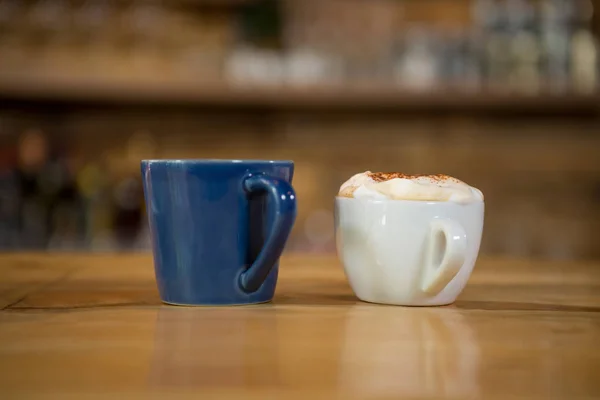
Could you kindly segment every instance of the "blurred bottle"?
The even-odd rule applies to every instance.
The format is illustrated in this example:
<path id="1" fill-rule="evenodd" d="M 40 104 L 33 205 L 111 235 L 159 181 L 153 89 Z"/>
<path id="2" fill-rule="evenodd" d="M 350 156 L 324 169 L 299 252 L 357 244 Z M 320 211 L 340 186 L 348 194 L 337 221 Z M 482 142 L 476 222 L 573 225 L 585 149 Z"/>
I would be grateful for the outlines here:
<path id="1" fill-rule="evenodd" d="M 69 248 L 78 247 L 78 242 L 82 235 L 81 213 L 82 209 L 72 170 L 69 166 L 66 157 L 52 153 L 50 141 L 43 131 L 38 129 L 28 129 L 19 137 L 18 160 L 15 173 L 17 205 L 16 209 L 18 234 L 17 247 L 41 249 L 51 247 Z"/>
<path id="2" fill-rule="evenodd" d="M 51 205 L 51 235 L 49 243 L 49 247 L 53 248 L 68 249 L 80 248 L 84 243 L 84 217 L 82 200 L 76 182 L 76 165 L 73 165 L 72 155 L 65 153 L 63 154 L 57 154 L 54 158 L 45 168 L 47 172 L 44 176 L 45 184 L 54 191 L 53 198 Z"/>
<path id="3" fill-rule="evenodd" d="M 415 90 L 423 91 L 431 89 L 438 83 L 440 76 L 440 66 L 439 53 L 436 47 L 436 43 L 430 31 L 422 27 L 413 27 L 408 29 L 403 42 L 403 50 L 401 58 L 395 67 L 395 74 L 396 82 L 407 88 Z"/>
<path id="4" fill-rule="evenodd" d="M 588 0 L 574 0 L 571 6 L 572 10 L 573 20 L 572 18 L 573 31 L 570 42 L 571 46 L 570 62 L 571 66 L 571 82 L 574 90 L 580 93 L 594 93 L 597 89 L 598 59 L 598 51 L 597 42 L 591 31 L 591 21 L 593 13 L 593 4 Z"/>
<path id="5" fill-rule="evenodd" d="M 569 78 L 569 44 L 570 30 L 568 22 L 569 17 L 563 0 L 542 0 L 539 7 L 540 15 L 540 35 L 543 51 L 542 59 L 544 75 L 544 84 L 550 91 L 561 93 L 567 91 Z"/>
<path id="6" fill-rule="evenodd" d="M 510 54 L 511 38 L 509 30 L 509 23 L 503 3 L 498 0 L 476 0 L 473 7 L 473 15 L 477 30 L 481 31 L 481 39 L 483 44 L 482 55 L 483 74 L 487 85 L 496 90 L 505 90 L 510 87 Z"/>
<path id="7" fill-rule="evenodd" d="M 248 84 L 265 85 L 278 85 L 283 81 L 284 75 L 284 65 L 283 60 L 279 54 L 273 50 L 250 47 L 243 47 L 239 46 L 234 50 L 227 60 L 225 67 L 226 71 L 225 75 L 227 80 L 234 85 L 244 85 Z"/>
<path id="8" fill-rule="evenodd" d="M 129 176 L 118 181 L 114 189 L 113 194 L 114 207 L 113 210 L 113 230 L 118 248 L 125 250 L 130 250 L 136 245 L 139 236 L 142 230 L 142 225 L 144 220 L 143 209 L 144 200 L 143 195 L 143 191 L 140 180 L 137 177 Z"/>
<path id="9" fill-rule="evenodd" d="M 261 0 L 246 4 L 240 10 L 237 22 L 238 29 L 237 36 L 237 42 L 226 63 L 226 76 L 233 84 L 258 84 L 265 85 L 280 84 L 284 78 L 285 67 L 280 52 L 283 40 L 283 25 L 281 4 L 276 0 Z"/>
<path id="10" fill-rule="evenodd" d="M 480 62 L 478 52 L 478 43 L 474 37 L 460 30 L 444 32 L 444 39 L 441 44 L 440 71 L 440 78 L 445 82 L 465 91 L 478 90 L 481 82 L 481 73 Z"/>
<path id="11" fill-rule="evenodd" d="M 25 130 L 19 139 L 18 156 L 18 164 L 16 168 L 16 177 L 18 188 L 19 205 L 18 210 L 18 246 L 26 248 L 46 248 L 51 231 L 50 226 L 50 215 L 52 200 L 53 188 L 48 186 L 44 178 L 45 168 L 49 159 L 49 146 L 46 136 L 41 130 L 35 129 Z"/>
<path id="12" fill-rule="evenodd" d="M 155 136 L 145 129 L 137 130 L 128 138 L 124 153 L 120 153 L 118 158 L 112 158 L 113 164 L 112 168 L 115 172 L 115 183 L 112 189 L 112 227 L 117 246 L 122 249 L 132 249 L 139 244 L 139 239 L 146 222 L 144 211 L 144 201 L 143 190 L 139 175 L 139 163 L 141 159 L 152 159 L 157 158 L 157 146 Z"/>
<path id="13" fill-rule="evenodd" d="M 98 246 L 102 247 L 102 241 L 108 241 L 111 224 L 110 217 L 112 200 L 109 193 L 108 186 L 108 180 L 106 174 L 106 168 L 102 168 L 101 164 L 91 160 L 78 170 L 77 177 L 77 185 L 82 197 L 84 213 L 84 239 L 86 246 L 93 248 Z"/>
<path id="14" fill-rule="evenodd" d="M 571 42 L 571 77 L 574 90 L 580 93 L 591 94 L 596 92 L 597 88 L 597 68 L 598 63 L 597 52 L 598 52 L 597 43 L 591 32 L 584 30 L 579 30 L 572 35 Z"/>
<path id="15" fill-rule="evenodd" d="M 505 0 L 505 6 L 506 20 L 507 24 L 506 28 L 510 36 L 510 70 L 509 74 L 512 88 L 516 91 L 533 94 L 537 93 L 540 89 L 541 81 L 540 59 L 541 55 L 541 47 L 540 42 L 536 33 L 536 23 L 534 9 L 529 0 Z"/>
<path id="16" fill-rule="evenodd" d="M 0 148 L 0 250 L 6 250 L 18 247 L 19 225 L 19 188 L 17 176 L 14 170 L 14 160 L 13 148 L 5 147 L 7 148 Z"/>
<path id="17" fill-rule="evenodd" d="M 472 5 L 471 13 L 475 26 L 484 31 L 492 31 L 499 28 L 502 24 L 503 15 L 501 5 L 499 0 L 476 0 L 471 3 Z"/>
<path id="18" fill-rule="evenodd" d="M 471 30 L 468 35 L 464 40 L 463 55 L 465 59 L 464 64 L 465 71 L 464 84 L 465 89 L 470 90 L 477 91 L 481 90 L 484 79 L 483 58 L 482 53 L 483 46 L 481 32 L 477 30 Z"/>

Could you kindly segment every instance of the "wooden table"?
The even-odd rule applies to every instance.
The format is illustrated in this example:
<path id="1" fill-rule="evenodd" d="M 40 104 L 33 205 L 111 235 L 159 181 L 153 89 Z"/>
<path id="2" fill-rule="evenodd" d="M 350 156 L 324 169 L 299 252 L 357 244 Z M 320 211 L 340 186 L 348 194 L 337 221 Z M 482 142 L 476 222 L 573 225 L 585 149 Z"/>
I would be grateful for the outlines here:
<path id="1" fill-rule="evenodd" d="M 557 263 L 520 260 L 481 259 L 465 291 L 454 306 L 434 308 L 407 308 L 360 303 L 353 295 L 334 257 L 316 256 L 288 256 L 283 258 L 276 298 L 272 304 L 239 307 L 189 308 L 160 305 L 155 286 L 150 254 L 119 255 L 51 254 L 0 254 L 0 399 L 83 399 L 90 398 L 131 399 L 174 398 L 207 399 L 230 398 L 261 399 L 444 398 L 541 398 L 600 398 L 600 263 Z"/>

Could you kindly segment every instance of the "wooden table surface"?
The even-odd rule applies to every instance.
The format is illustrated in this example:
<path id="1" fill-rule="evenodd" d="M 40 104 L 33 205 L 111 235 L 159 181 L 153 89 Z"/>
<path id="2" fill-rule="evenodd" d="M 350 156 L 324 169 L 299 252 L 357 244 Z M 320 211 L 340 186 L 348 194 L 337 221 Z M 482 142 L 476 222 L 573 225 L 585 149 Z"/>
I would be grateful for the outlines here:
<path id="1" fill-rule="evenodd" d="M 243 307 L 188 308 L 161 305 L 155 287 L 150 254 L 108 255 L 64 254 L 3 254 L 0 259 L 0 399 L 85 399 L 90 398 L 131 399 L 175 398 L 205 399 L 236 398 L 254 399 L 451 398 L 540 398 L 600 398 L 600 263 L 570 263 L 493 259 L 481 259 L 465 291 L 453 306 L 432 308 L 411 308 L 365 304 L 354 298 L 335 257 L 296 255 L 283 258 L 275 301 L 269 304 Z"/>

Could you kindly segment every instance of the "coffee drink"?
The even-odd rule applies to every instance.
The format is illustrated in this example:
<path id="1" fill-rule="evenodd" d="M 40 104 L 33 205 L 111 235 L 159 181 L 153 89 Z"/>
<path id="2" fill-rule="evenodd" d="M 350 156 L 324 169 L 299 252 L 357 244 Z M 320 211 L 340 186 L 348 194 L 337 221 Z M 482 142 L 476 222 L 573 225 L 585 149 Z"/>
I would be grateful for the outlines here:
<path id="1" fill-rule="evenodd" d="M 388 173 L 381 172 L 375 173 L 367 171 L 353 176 L 340 187 L 339 196 L 348 197 L 370 199 L 411 200 L 426 201 L 451 201 L 461 203 L 466 203 L 474 201 L 484 201 L 482 192 L 457 179 L 450 176 L 441 174 L 435 175 L 409 175 L 396 172 Z"/>
<path id="2" fill-rule="evenodd" d="M 335 221 L 337 250 L 351 287 L 359 299 L 369 302 L 387 304 L 420 306 L 449 304 L 454 302 L 465 286 L 477 259 L 483 229 L 484 211 L 483 193 L 458 179 L 445 175 L 407 175 L 399 173 L 379 173 L 365 172 L 354 176 L 342 185 L 335 201 Z"/>

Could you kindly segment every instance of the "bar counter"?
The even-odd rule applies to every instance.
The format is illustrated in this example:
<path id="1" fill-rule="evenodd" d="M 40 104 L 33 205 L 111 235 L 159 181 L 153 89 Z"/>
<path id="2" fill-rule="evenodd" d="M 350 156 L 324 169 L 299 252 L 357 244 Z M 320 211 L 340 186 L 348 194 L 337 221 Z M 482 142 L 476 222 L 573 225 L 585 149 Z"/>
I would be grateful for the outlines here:
<path id="1" fill-rule="evenodd" d="M 334 255 L 288 255 L 282 259 L 276 297 L 272 303 L 252 306 L 187 308 L 162 305 L 158 298 L 150 254 L 20 254 L 0 254 L 0 399 L 180 399 L 339 399 L 478 398 L 576 399 L 600 397 L 600 262 L 555 262 L 512 259 L 480 258 L 465 291 L 452 306 L 428 308 L 393 307 L 363 303 L 355 298 Z"/>

